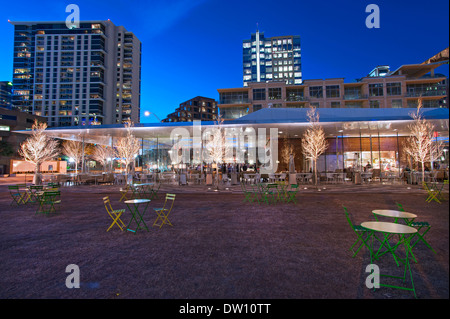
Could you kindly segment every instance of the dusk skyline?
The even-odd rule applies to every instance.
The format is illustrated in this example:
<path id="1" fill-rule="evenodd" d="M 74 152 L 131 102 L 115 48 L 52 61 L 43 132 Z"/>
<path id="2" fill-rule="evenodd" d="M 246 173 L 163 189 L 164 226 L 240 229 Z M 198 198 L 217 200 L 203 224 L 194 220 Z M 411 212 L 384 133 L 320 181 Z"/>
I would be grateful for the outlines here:
<path id="1" fill-rule="evenodd" d="M 142 44 L 141 123 L 156 122 L 156 117 L 144 117 L 144 111 L 154 112 L 161 120 L 177 108 L 179 104 L 196 96 L 202 96 L 219 100 L 217 89 L 242 87 L 242 42 L 258 29 L 267 36 L 299 35 L 301 43 L 302 80 L 315 79 L 344 78 L 347 83 L 367 75 L 377 65 L 389 65 L 392 71 L 405 64 L 420 63 L 448 47 L 448 1 L 435 1 L 432 7 L 424 6 L 423 1 L 368 2 L 352 1 L 341 3 L 330 1 L 318 3 L 304 3 L 289 1 L 279 1 L 275 3 L 267 1 L 190 1 L 178 0 L 173 1 L 72 1 L 37 3 L 30 1 L 12 3 L 0 13 L 1 21 L 0 26 L 4 39 L 0 56 L 0 81 L 12 81 L 13 40 L 14 28 L 8 21 L 64 21 L 69 14 L 65 12 L 66 5 L 73 3 L 80 7 L 80 20 L 111 20 L 114 24 L 123 26 L 138 37 Z M 380 9 L 380 29 L 368 29 L 365 24 L 366 16 L 365 7 L 371 3 L 376 3 Z M 448 64 L 437 68 L 436 72 L 448 76 Z"/>

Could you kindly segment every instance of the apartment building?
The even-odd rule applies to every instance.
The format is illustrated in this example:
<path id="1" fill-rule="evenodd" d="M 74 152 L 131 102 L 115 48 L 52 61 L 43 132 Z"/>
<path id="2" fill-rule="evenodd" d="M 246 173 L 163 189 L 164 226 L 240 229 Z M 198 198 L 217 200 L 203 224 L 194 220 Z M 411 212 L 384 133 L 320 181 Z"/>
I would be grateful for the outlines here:
<path id="1" fill-rule="evenodd" d="M 180 104 L 178 108 L 173 112 L 168 115 L 162 122 L 191 122 L 195 120 L 208 121 L 213 121 L 217 119 L 218 112 L 217 101 L 211 98 L 198 96 Z"/>
<path id="2" fill-rule="evenodd" d="M 387 66 L 378 66 L 366 76 L 351 83 L 345 83 L 344 78 L 304 80 L 301 85 L 289 85 L 284 82 L 262 82 L 248 83 L 247 87 L 227 89 L 218 89 L 219 95 L 219 104 L 220 112 L 225 119 L 235 119 L 264 108 L 306 108 L 312 106 L 319 108 L 413 108 L 417 106 L 418 98 L 422 98 L 424 108 L 448 108 L 448 77 L 433 72 L 440 64 L 424 64 L 404 65 L 391 72 Z"/>
<path id="3" fill-rule="evenodd" d="M 8 81 L 0 81 L 0 107 L 11 109 L 12 107 L 12 82 Z"/>
<path id="4" fill-rule="evenodd" d="M 249 83 L 272 81 L 280 81 L 290 85 L 298 85 L 302 83 L 301 62 L 300 36 L 280 36 L 265 38 L 264 33 L 258 31 L 255 33 L 251 34 L 251 38 L 243 41 L 243 79 L 244 87 L 249 85 Z"/>
<path id="5" fill-rule="evenodd" d="M 14 27 L 13 88 L 12 104 L 14 109 L 45 117 L 49 126 L 65 126 L 115 124 L 130 120 L 134 122 L 140 122 L 141 43 L 137 37 L 122 26 L 116 26 L 108 19 L 107 21 L 82 21 L 78 28 L 68 28 L 64 22 L 10 22 Z"/>

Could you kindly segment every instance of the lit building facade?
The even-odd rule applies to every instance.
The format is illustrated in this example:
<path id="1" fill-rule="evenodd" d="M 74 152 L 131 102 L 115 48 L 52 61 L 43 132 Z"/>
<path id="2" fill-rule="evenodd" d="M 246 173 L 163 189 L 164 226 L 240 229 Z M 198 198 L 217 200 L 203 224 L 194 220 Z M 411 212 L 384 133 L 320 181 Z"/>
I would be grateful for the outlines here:
<path id="1" fill-rule="evenodd" d="M 45 117 L 49 126 L 65 126 L 111 124 L 122 123 L 127 120 L 140 122 L 141 43 L 138 38 L 122 26 L 115 26 L 110 20 L 105 21 L 81 21 L 78 28 L 68 28 L 64 22 L 10 22 L 14 27 L 13 90 L 13 108 Z"/>
<path id="2" fill-rule="evenodd" d="M 265 82 L 249 83 L 246 87 L 238 88 L 218 89 L 219 95 L 219 110 L 225 120 L 235 119 L 265 108 L 308 108 L 312 106 L 319 108 L 413 108 L 417 107 L 418 99 L 422 98 L 424 108 L 448 108 L 448 78 L 441 74 L 435 74 L 433 70 L 441 64 L 417 64 L 415 65 L 404 65 L 392 72 L 386 71 L 386 67 L 377 67 L 366 76 L 353 83 L 345 83 L 344 78 L 308 80 L 304 80 L 301 85 L 289 85 L 283 82 Z"/>
<path id="3" fill-rule="evenodd" d="M 265 38 L 263 32 L 258 31 L 251 35 L 251 39 L 243 41 L 243 80 L 244 86 L 254 82 L 279 81 L 291 85 L 297 85 L 302 84 L 301 59 L 300 36 L 281 36 Z"/>
<path id="4" fill-rule="evenodd" d="M 8 81 L 0 81 L 0 107 L 11 109 L 12 107 L 12 82 Z"/>
<path id="5" fill-rule="evenodd" d="M 217 119 L 218 111 L 217 101 L 211 98 L 198 96 L 180 104 L 178 108 L 174 112 L 169 114 L 162 122 L 191 122 L 196 120 L 205 121 L 213 121 Z"/>

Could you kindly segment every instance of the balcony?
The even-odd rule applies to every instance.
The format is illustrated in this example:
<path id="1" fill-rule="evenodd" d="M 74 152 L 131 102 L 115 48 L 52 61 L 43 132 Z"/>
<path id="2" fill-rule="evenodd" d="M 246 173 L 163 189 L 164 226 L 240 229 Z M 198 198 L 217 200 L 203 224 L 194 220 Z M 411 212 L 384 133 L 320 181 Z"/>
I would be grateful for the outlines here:
<path id="1" fill-rule="evenodd" d="M 290 96 L 285 99 L 286 102 L 305 102 L 309 100 L 307 97 L 301 96 Z"/>
<path id="2" fill-rule="evenodd" d="M 427 97 L 446 96 L 447 94 L 446 89 L 444 86 L 443 88 L 439 88 L 435 90 L 421 91 L 410 91 L 405 94 L 405 97 L 417 97 L 415 98 L 423 97 Z"/>
<path id="3" fill-rule="evenodd" d="M 343 100 L 355 100 L 368 99 L 368 95 L 358 94 L 344 94 L 343 98 L 345 99 Z"/>

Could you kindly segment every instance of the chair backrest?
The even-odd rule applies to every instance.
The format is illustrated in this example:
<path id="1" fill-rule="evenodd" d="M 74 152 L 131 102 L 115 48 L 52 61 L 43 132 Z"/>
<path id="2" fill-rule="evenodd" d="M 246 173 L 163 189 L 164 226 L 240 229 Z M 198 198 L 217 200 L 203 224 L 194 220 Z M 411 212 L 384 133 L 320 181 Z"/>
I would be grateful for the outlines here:
<path id="1" fill-rule="evenodd" d="M 403 204 L 397 203 L 396 204 L 399 210 L 404 212 L 405 211 L 402 205 Z"/>
<path id="2" fill-rule="evenodd" d="M 347 221 L 353 230 L 354 228 L 354 227 L 350 217 L 349 213 L 347 209 L 348 208 L 343 205 L 342 206 L 343 207 L 346 217 Z"/>
<path id="3" fill-rule="evenodd" d="M 168 205 L 168 201 L 171 201 L 170 208 L 167 213 L 166 215 L 168 215 L 171 211 L 173 207 L 176 195 L 177 194 L 173 194 L 167 193 L 166 195 L 164 204 L 163 209 L 166 210 L 166 205 Z"/>
<path id="4" fill-rule="evenodd" d="M 104 204 L 106 209 L 108 213 L 108 215 L 109 213 L 110 215 L 113 210 L 110 202 L 109 196 L 105 196 L 107 197 L 103 197 Z M 109 205 L 109 209 L 108 207 Z"/>

